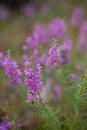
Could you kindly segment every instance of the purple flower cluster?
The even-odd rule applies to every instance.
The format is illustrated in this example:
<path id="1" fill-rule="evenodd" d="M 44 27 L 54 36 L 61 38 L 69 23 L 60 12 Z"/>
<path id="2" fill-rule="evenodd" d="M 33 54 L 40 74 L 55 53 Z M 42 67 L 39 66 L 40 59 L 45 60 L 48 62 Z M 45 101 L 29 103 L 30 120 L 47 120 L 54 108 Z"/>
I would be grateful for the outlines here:
<path id="1" fill-rule="evenodd" d="M 69 64 L 70 62 L 70 54 L 72 47 L 72 41 L 71 40 L 68 40 L 64 41 L 62 46 L 57 46 L 59 47 L 55 46 L 54 48 L 54 46 L 49 49 L 49 53 L 51 61 L 52 66 L 56 66 L 60 65 Z"/>
<path id="2" fill-rule="evenodd" d="M 10 14 L 10 12 L 8 8 L 3 6 L 0 6 L 0 20 L 5 20 L 9 18 Z"/>
<path id="3" fill-rule="evenodd" d="M 34 49 L 33 50 L 32 56 L 35 63 L 38 64 L 39 64 L 39 63 L 47 68 L 52 66 L 56 67 L 54 66 L 58 66 L 66 64 L 70 64 L 70 58 L 72 46 L 72 41 L 68 39 L 69 40 L 65 40 L 61 42 L 63 43 L 59 46 L 56 45 L 55 47 L 54 45 L 49 48 L 48 53 L 43 52 L 43 53 L 39 55 L 39 49 L 38 48 Z M 25 60 L 25 62 L 28 61 L 29 63 L 29 60 L 27 57 L 28 57 L 27 54 L 25 54 L 23 55 L 23 59 L 26 58 L 24 59 L 28 59 L 28 60 Z"/>
<path id="4" fill-rule="evenodd" d="M 85 67 L 83 63 L 79 63 L 77 64 L 76 65 L 76 69 L 79 70 L 84 70 Z"/>
<path id="5" fill-rule="evenodd" d="M 72 13 L 72 16 L 70 22 L 73 26 L 80 26 L 84 20 L 84 9 L 80 8 L 75 8 Z"/>
<path id="6" fill-rule="evenodd" d="M 46 44 L 51 42 L 49 41 L 53 38 L 59 39 L 62 40 L 66 38 L 67 28 L 65 22 L 62 20 L 57 18 L 52 21 L 47 24 L 49 25 L 41 24 L 35 24 L 33 28 L 33 31 L 32 36 L 27 37 L 26 40 L 27 45 L 29 45 L 30 48 L 35 48 L 39 46 L 40 45 Z M 28 46 L 26 46 L 24 44 L 23 49 L 24 51 L 27 50 Z"/>
<path id="7" fill-rule="evenodd" d="M 24 60 L 23 73 L 18 66 L 16 61 L 12 60 L 13 59 L 9 56 L 11 55 L 8 55 L 5 57 L 3 66 L 5 67 L 5 72 L 10 81 L 10 85 L 19 85 L 23 84 L 28 87 L 28 91 L 29 89 L 28 94 L 29 94 L 28 99 L 29 102 L 36 101 L 43 102 L 43 99 L 41 95 L 43 91 L 43 83 L 41 79 L 41 67 L 39 63 L 37 65 L 36 62 L 34 64 L 34 60 L 29 58 L 26 53 L 25 55 L 24 53 L 23 58 Z M 25 77 L 23 78 L 22 79 L 22 74 Z"/>
<path id="8" fill-rule="evenodd" d="M 52 47 L 49 49 L 49 55 L 50 55 L 51 63 L 53 66 L 57 66 L 58 65 L 58 61 L 59 61 L 60 56 L 58 57 L 58 55 L 61 53 L 59 52 L 60 51 L 60 49 L 57 50 L 56 48 Z M 58 51 L 59 50 L 59 51 Z M 59 52 L 59 53 L 58 52 Z"/>
<path id="9" fill-rule="evenodd" d="M 72 83 L 76 82 L 81 83 L 82 81 L 82 76 L 81 78 L 78 74 L 74 73 L 71 73 L 70 76 L 70 82 Z"/>
<path id="10" fill-rule="evenodd" d="M 37 48 L 39 43 L 38 35 L 35 31 L 32 35 L 34 36 L 30 37 L 32 36 L 27 37 L 26 42 L 27 44 L 28 42 L 29 47 L 33 49 L 33 48 Z M 28 49 L 28 46 L 27 47 Z"/>
<path id="11" fill-rule="evenodd" d="M 22 5 L 20 9 L 20 12 L 24 15 L 28 17 L 33 17 L 35 14 L 35 10 L 33 6 L 31 5 L 30 5 L 24 4 L 26 5 Z"/>
<path id="12" fill-rule="evenodd" d="M 22 84 L 22 78 L 21 80 L 22 73 L 18 66 L 16 61 L 12 61 L 10 55 L 7 55 L 5 58 L 4 62 L 5 72 L 7 76 L 10 80 L 10 84 L 12 85 L 16 85 L 14 84 L 18 85 Z"/>
<path id="13" fill-rule="evenodd" d="M 40 57 L 39 54 L 39 50 L 38 49 L 34 49 L 32 55 L 32 57 L 35 63 L 38 64 L 40 63 L 41 65 L 45 65 L 45 61 L 47 57 L 46 53 L 44 51 L 41 55 Z"/>
<path id="14" fill-rule="evenodd" d="M 49 23 L 48 28 L 49 34 L 51 39 L 52 37 L 58 39 L 62 39 L 62 40 L 66 38 L 67 28 L 65 23 L 64 20 L 56 18 L 57 19 L 55 19 L 51 22 Z"/>
<path id="15" fill-rule="evenodd" d="M 32 37 L 28 37 L 26 40 L 26 41 L 30 47 L 31 48 L 35 48 L 39 46 L 37 45 L 42 45 L 48 43 L 49 41 L 48 31 L 46 26 L 45 25 L 35 24 L 34 26 L 34 30 L 32 34 Z"/>
<path id="16" fill-rule="evenodd" d="M 7 130 L 12 128 L 12 123 L 10 122 L 4 122 L 0 124 L 0 130 Z"/>
<path id="17" fill-rule="evenodd" d="M 62 65 L 66 64 L 70 64 L 70 59 L 72 58 L 70 58 L 72 46 L 72 41 L 70 40 L 66 40 L 63 42 L 62 49 L 62 57 L 63 61 L 62 59 Z M 60 64 L 61 64 L 61 63 L 60 62 Z"/>
<path id="18" fill-rule="evenodd" d="M 72 83 L 76 81 L 77 76 L 76 75 L 71 73 L 70 78 L 70 82 Z"/>
<path id="19" fill-rule="evenodd" d="M 43 44 L 41 45 L 46 44 L 49 42 L 48 28 L 47 25 L 43 24 L 35 24 L 33 28 L 33 34 L 35 32 L 38 36 L 38 40 L 39 44 Z"/>
<path id="20" fill-rule="evenodd" d="M 41 68 L 40 64 L 37 64 L 33 66 L 31 62 L 31 66 L 30 64 L 26 64 L 24 70 L 25 79 L 25 83 L 28 87 L 29 91 L 28 101 L 31 102 L 37 100 L 41 102 L 42 100 L 42 98 L 40 96 L 43 91 L 43 85 L 42 87 L 43 84 L 41 80 Z"/>
<path id="21" fill-rule="evenodd" d="M 8 116 L 6 115 L 2 115 L 4 116 L 0 115 L 0 130 L 5 130 L 12 129 L 13 125 L 9 120 Z"/>

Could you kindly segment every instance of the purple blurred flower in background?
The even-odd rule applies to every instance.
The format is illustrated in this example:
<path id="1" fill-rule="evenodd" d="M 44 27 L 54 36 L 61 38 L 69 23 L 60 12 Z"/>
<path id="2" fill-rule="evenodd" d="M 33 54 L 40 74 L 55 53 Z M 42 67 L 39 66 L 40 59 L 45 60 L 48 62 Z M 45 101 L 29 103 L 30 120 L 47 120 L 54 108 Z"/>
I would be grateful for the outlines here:
<path id="1" fill-rule="evenodd" d="M 13 126 L 11 122 L 2 122 L 0 125 L 0 130 L 7 130 L 12 128 Z"/>
<path id="2" fill-rule="evenodd" d="M 4 62 L 4 55 L 1 51 L 0 53 L 0 67 L 2 67 Z"/>
<path id="3" fill-rule="evenodd" d="M 25 53 L 28 49 L 28 45 L 24 44 L 22 47 L 22 49 Z"/>
<path id="4" fill-rule="evenodd" d="M 76 69 L 81 70 L 85 69 L 84 68 L 84 64 L 83 63 L 80 63 L 76 64 Z"/>
<path id="5" fill-rule="evenodd" d="M 84 9 L 80 8 L 74 8 L 74 11 L 73 9 L 72 15 L 70 21 L 71 25 L 76 26 L 80 26 L 84 20 Z"/>
<path id="6" fill-rule="evenodd" d="M 62 46 L 62 50 L 70 52 L 72 48 L 72 41 L 69 39 L 64 41 Z"/>
<path id="7" fill-rule="evenodd" d="M 10 12 L 8 8 L 4 6 L 0 6 L 0 20 L 5 20 L 9 18 L 10 16 Z"/>
<path id="8" fill-rule="evenodd" d="M 23 62 L 24 60 L 23 64 L 25 68 L 26 67 L 30 65 L 31 65 L 31 63 L 27 54 L 24 54 L 23 57 Z"/>
<path id="9" fill-rule="evenodd" d="M 38 48 L 34 49 L 32 56 L 35 60 L 36 59 L 38 54 L 38 49 L 36 49 Z"/>
<path id="10" fill-rule="evenodd" d="M 22 56 L 23 60 L 29 59 L 28 58 L 28 56 L 25 52 Z"/>
<path id="11" fill-rule="evenodd" d="M 76 82 L 79 83 L 77 82 L 81 83 L 82 81 L 82 77 L 79 76 L 79 75 L 72 73 L 71 72 L 70 79 L 71 84 L 72 83 Z"/>
<path id="12" fill-rule="evenodd" d="M 82 50 L 86 50 L 87 48 L 87 21 L 84 21 L 80 29 L 79 37 L 79 41 L 80 49 Z"/>
<path id="13" fill-rule="evenodd" d="M 61 39 L 62 40 L 66 38 L 66 36 L 67 30 L 66 25 L 64 21 L 64 20 L 56 18 L 57 19 L 55 19 L 51 22 L 50 22 L 48 26 L 49 34 L 51 38 L 53 37 L 54 38 Z"/>
<path id="14" fill-rule="evenodd" d="M 41 15 L 43 15 L 44 16 L 48 14 L 50 10 L 48 6 L 47 5 L 43 5 L 40 10 Z"/>
<path id="15" fill-rule="evenodd" d="M 38 47 L 39 43 L 38 33 L 34 32 L 32 37 L 30 36 L 26 38 L 26 42 L 29 46 L 30 48 L 34 49 Z"/>
<path id="16" fill-rule="evenodd" d="M 54 99 L 56 100 L 60 99 L 61 95 L 61 90 L 59 86 L 55 86 L 54 89 Z"/>
<path id="17" fill-rule="evenodd" d="M 72 42 L 69 38 L 68 40 L 64 40 L 62 47 L 62 53 L 61 58 L 62 56 L 62 63 L 61 61 L 60 65 L 69 64 L 70 64 L 71 60 L 70 55 L 71 57 L 72 44 Z"/>
<path id="18" fill-rule="evenodd" d="M 45 63 L 45 61 L 47 57 L 46 53 L 42 53 L 41 57 L 40 58 L 40 62 L 43 66 Z"/>
<path id="19" fill-rule="evenodd" d="M 65 22 L 62 20 L 57 18 L 55 19 L 47 24 L 48 25 L 44 24 L 34 24 L 33 29 L 32 36 L 30 36 L 26 38 L 26 42 L 29 46 L 30 48 L 34 49 L 41 45 L 48 44 L 49 44 L 52 38 L 55 38 L 59 40 L 64 40 L 66 37 L 67 32 L 67 28 Z"/>
<path id="20" fill-rule="evenodd" d="M 47 88 L 50 88 L 52 84 L 52 81 L 49 77 L 46 81 L 46 84 Z"/>
<path id="21" fill-rule="evenodd" d="M 39 45 L 42 44 L 47 44 L 49 41 L 48 29 L 47 25 L 43 24 L 35 24 L 33 28 L 35 29 L 33 29 L 36 34 L 38 35 L 38 39 Z"/>
<path id="22" fill-rule="evenodd" d="M 48 95 L 49 93 L 50 98 L 52 98 L 54 100 L 59 100 L 61 98 L 62 92 L 60 86 L 56 85 L 57 86 L 52 87 L 52 81 L 53 80 L 49 79 L 47 81 L 47 85 L 49 85 L 45 87 L 47 87 L 46 91 Z"/>
<path id="23" fill-rule="evenodd" d="M 49 49 L 49 53 L 51 61 L 52 66 L 57 66 L 58 64 L 58 60 L 59 60 L 57 56 L 57 53 L 54 47 L 52 47 Z"/>
<path id="24" fill-rule="evenodd" d="M 0 130 L 8 130 L 6 127 L 6 125 L 5 127 L 2 123 L 0 126 Z"/>
<path id="25" fill-rule="evenodd" d="M 28 4 L 21 6 L 20 10 L 22 14 L 26 16 L 31 18 L 32 17 L 35 15 L 35 10 L 33 6 L 31 5 L 26 5 Z"/>
<path id="26" fill-rule="evenodd" d="M 47 57 L 46 57 L 44 65 L 46 66 L 44 67 L 49 67 L 51 64 L 51 57 L 49 56 Z M 49 73 L 48 69 L 45 71 Z"/>
<path id="27" fill-rule="evenodd" d="M 77 77 L 75 74 L 71 74 L 70 77 L 70 82 L 75 82 Z"/>
<path id="28" fill-rule="evenodd" d="M 3 58 L 4 55 L 3 52 L 0 52 L 0 58 Z"/>

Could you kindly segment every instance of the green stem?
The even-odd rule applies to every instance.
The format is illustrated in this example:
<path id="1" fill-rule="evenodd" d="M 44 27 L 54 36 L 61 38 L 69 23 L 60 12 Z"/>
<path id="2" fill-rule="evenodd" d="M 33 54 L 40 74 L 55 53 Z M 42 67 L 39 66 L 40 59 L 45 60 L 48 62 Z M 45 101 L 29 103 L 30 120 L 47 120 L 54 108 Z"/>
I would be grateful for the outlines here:
<path id="1" fill-rule="evenodd" d="M 79 98 L 77 102 L 77 108 L 75 114 L 76 112 L 74 121 L 70 129 L 71 130 L 75 130 L 75 126 L 77 125 L 79 118 L 80 109 L 81 107 L 80 108 L 81 104 L 82 98 L 84 91 L 85 87 L 85 83 L 87 75 L 85 72 L 82 83 L 80 87 Z M 77 94 L 77 93 L 76 92 L 76 94 Z"/>

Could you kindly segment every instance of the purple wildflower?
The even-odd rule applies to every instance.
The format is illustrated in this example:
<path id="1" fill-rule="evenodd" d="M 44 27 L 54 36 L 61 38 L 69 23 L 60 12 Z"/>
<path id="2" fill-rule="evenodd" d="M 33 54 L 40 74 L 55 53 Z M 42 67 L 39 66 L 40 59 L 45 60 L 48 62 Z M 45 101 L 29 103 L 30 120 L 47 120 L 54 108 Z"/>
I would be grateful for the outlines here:
<path id="1" fill-rule="evenodd" d="M 31 65 L 31 63 L 27 54 L 25 54 L 23 55 L 24 65 L 23 63 L 24 67 L 30 66 L 28 65 Z"/>
<path id="2" fill-rule="evenodd" d="M 49 49 L 49 54 L 51 58 L 51 63 L 53 66 L 57 66 L 58 62 L 57 63 L 58 59 L 57 54 L 55 49 L 52 47 Z"/>
<path id="3" fill-rule="evenodd" d="M 33 6 L 31 5 L 32 6 L 27 5 L 23 5 L 20 10 L 22 14 L 28 17 L 33 17 L 35 14 L 35 10 Z"/>
<path id="4" fill-rule="evenodd" d="M 35 100 L 36 98 L 36 97 L 32 92 L 32 94 L 28 96 L 28 101 L 31 102 Z"/>
<path id="5" fill-rule="evenodd" d="M 18 66 L 16 61 L 12 61 L 10 55 L 8 55 L 5 57 L 4 66 L 5 68 L 5 72 L 7 76 L 10 80 L 10 84 L 12 85 L 17 84 L 17 85 L 22 84 L 22 78 L 21 80 L 22 73 Z"/>
<path id="6" fill-rule="evenodd" d="M 23 60 L 24 60 L 28 59 L 28 55 L 26 53 L 22 55 Z"/>
<path id="7" fill-rule="evenodd" d="M 28 87 L 29 91 L 29 94 L 28 99 L 30 102 L 35 100 L 36 98 L 37 100 L 37 96 L 41 94 L 43 92 L 43 88 L 42 84 L 43 84 L 41 80 L 41 68 L 40 64 L 37 64 L 37 66 L 36 64 L 34 68 L 32 68 L 28 66 L 27 65 L 24 69 L 25 79 L 25 83 Z"/>
<path id="8" fill-rule="evenodd" d="M 1 51 L 0 54 L 0 58 L 3 58 L 4 55 Z"/>
<path id="9" fill-rule="evenodd" d="M 38 56 L 38 49 L 36 49 L 38 48 L 34 49 L 32 56 L 35 62 L 37 60 Z"/>
<path id="10" fill-rule="evenodd" d="M 6 126 L 5 126 L 1 124 L 0 126 L 0 130 L 7 130 Z"/>
<path id="11" fill-rule="evenodd" d="M 43 53 L 40 58 L 41 59 L 40 62 L 43 66 L 47 57 L 46 54 L 46 53 Z"/>
<path id="12" fill-rule="evenodd" d="M 5 20 L 9 18 L 10 14 L 10 13 L 9 9 L 3 6 L 1 7 L 0 8 L 0 20 Z"/>
<path id="13" fill-rule="evenodd" d="M 7 128 L 12 128 L 13 124 L 11 122 L 7 122 L 6 124 Z"/>
<path id="14" fill-rule="evenodd" d="M 62 51 L 61 55 L 62 53 L 61 57 L 62 61 L 60 64 L 62 65 L 66 64 L 70 64 L 70 57 L 72 46 L 72 41 L 70 40 L 65 40 L 63 43 L 62 47 Z"/>
<path id="15" fill-rule="evenodd" d="M 0 125 L 0 130 L 8 130 L 8 129 L 13 127 L 12 123 L 10 122 L 2 122 Z"/>
<path id="16" fill-rule="evenodd" d="M 76 69 L 81 70 L 85 69 L 84 68 L 84 64 L 83 63 L 80 63 L 76 64 Z"/>
<path id="17" fill-rule="evenodd" d="M 47 79 L 46 82 L 46 90 L 49 94 L 50 92 L 50 91 L 52 84 L 52 80 L 51 79 Z"/>
<path id="18" fill-rule="evenodd" d="M 65 22 L 62 20 L 57 18 L 55 19 L 46 25 L 47 24 L 35 24 L 33 28 L 32 36 L 30 36 L 26 38 L 26 42 L 29 46 L 30 48 L 34 49 L 38 47 L 40 45 L 48 44 L 52 38 L 56 38 L 60 40 L 61 38 L 62 40 L 66 38 L 67 28 Z"/>
<path id="19" fill-rule="evenodd" d="M 84 9 L 80 8 L 75 8 L 73 11 L 72 16 L 70 22 L 73 26 L 77 26 L 81 25 L 84 20 Z"/>
<path id="20" fill-rule="evenodd" d="M 55 18 L 57 19 L 55 19 L 51 22 L 50 22 L 48 26 L 49 34 L 51 38 L 53 37 L 59 39 L 65 39 L 67 30 L 65 22 L 63 20 L 59 19 Z"/>
<path id="21" fill-rule="evenodd" d="M 35 24 L 34 27 L 34 33 L 35 31 L 38 35 L 38 40 L 39 44 L 47 44 L 49 41 L 48 28 L 46 25 L 42 24 Z"/>
<path id="22" fill-rule="evenodd" d="M 51 65 L 53 66 L 57 66 L 67 64 L 71 63 L 70 62 L 70 54 L 72 46 L 72 44 L 71 40 L 66 40 L 62 43 L 64 44 L 60 46 L 52 46 L 49 50 L 49 54 L 51 61 Z"/>
<path id="23" fill-rule="evenodd" d="M 24 44 L 22 47 L 22 49 L 25 53 L 28 49 L 28 46 Z"/>
<path id="24" fill-rule="evenodd" d="M 44 65 L 46 66 L 44 67 L 49 67 L 51 64 L 51 57 L 49 56 L 47 57 L 46 57 Z"/>
<path id="25" fill-rule="evenodd" d="M 54 89 L 54 97 L 56 100 L 60 99 L 61 95 L 61 90 L 59 86 L 55 86 Z"/>
<path id="26" fill-rule="evenodd" d="M 75 74 L 71 74 L 70 77 L 70 82 L 75 82 L 77 77 Z"/>
<path id="27" fill-rule="evenodd" d="M 39 43 L 38 38 L 38 33 L 37 36 L 35 31 L 33 34 L 33 37 L 28 37 L 26 38 L 26 42 L 29 46 L 29 47 L 33 49 L 37 48 Z"/>
<path id="28" fill-rule="evenodd" d="M 72 47 L 72 41 L 70 40 L 65 40 L 63 43 L 62 48 L 64 51 L 69 51 L 67 52 L 71 51 Z"/>
<path id="29" fill-rule="evenodd" d="M 44 98 L 40 97 L 39 100 L 39 102 L 43 103 L 44 102 Z"/>
<path id="30" fill-rule="evenodd" d="M 77 82 L 81 83 L 82 81 L 82 77 L 81 77 L 78 75 L 72 73 L 70 76 L 70 82 L 72 83 L 76 81 Z"/>

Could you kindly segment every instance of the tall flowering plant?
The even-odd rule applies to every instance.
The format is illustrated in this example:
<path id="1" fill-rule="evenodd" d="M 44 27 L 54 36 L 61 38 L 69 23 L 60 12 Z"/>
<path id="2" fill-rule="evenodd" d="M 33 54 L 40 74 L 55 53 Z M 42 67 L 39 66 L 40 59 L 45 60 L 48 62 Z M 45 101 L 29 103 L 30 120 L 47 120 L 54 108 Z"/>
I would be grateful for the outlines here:
<path id="1" fill-rule="evenodd" d="M 83 70 L 81 64 L 75 66 L 77 70 L 82 70 L 83 75 L 79 77 L 77 74 L 77 76 L 71 73 L 71 68 L 72 66 L 70 62 L 70 55 L 72 47 L 72 43 L 71 40 L 64 40 L 62 44 L 60 46 L 57 42 L 53 41 L 53 43 L 49 49 L 48 50 L 48 57 L 44 52 L 44 56 L 38 57 L 38 49 L 35 49 L 33 53 L 32 57 L 31 57 L 26 54 L 23 55 L 24 63 L 23 61 L 23 65 L 20 70 L 20 68 L 16 60 L 13 59 L 10 54 L 6 55 L 4 59 L 2 64 L 5 69 L 5 73 L 9 79 L 10 81 L 10 85 L 12 86 L 17 85 L 21 94 L 24 94 L 23 98 L 32 109 L 32 111 L 34 115 L 38 120 L 40 125 L 40 129 L 53 130 L 79 130 L 80 126 L 79 124 L 84 120 L 82 116 L 82 112 L 85 113 L 85 109 L 86 107 L 85 105 L 82 109 L 82 104 L 87 101 L 86 100 L 87 72 L 83 73 Z M 44 64 L 43 64 L 48 59 L 49 59 L 49 63 L 47 67 L 46 64 L 48 63 Z M 54 80 L 54 89 L 53 87 L 51 88 L 53 80 Z M 0 128 L 2 128 L 6 127 L 1 124 Z M 51 101 L 50 98 L 51 98 L 53 102 L 53 106 Z M 82 130 L 86 130 L 84 126 Z M 40 64 L 40 63 L 42 63 L 42 68 Z M 10 127 L 5 126 L 8 128 Z M 1 57 L 2 59 L 2 54 Z"/>

